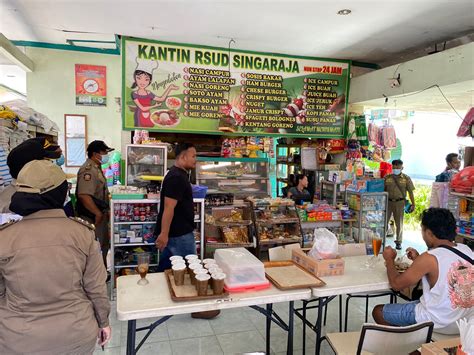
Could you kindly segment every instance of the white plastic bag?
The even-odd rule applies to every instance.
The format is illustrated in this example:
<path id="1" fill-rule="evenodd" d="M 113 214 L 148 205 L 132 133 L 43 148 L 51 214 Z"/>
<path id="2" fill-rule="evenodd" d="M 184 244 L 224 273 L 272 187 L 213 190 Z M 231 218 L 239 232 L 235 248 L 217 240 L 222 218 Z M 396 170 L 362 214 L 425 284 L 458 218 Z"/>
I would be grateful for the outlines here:
<path id="1" fill-rule="evenodd" d="M 332 259 L 338 257 L 338 240 L 336 236 L 326 228 L 318 228 L 314 230 L 314 241 L 313 246 L 308 255 L 311 257 L 319 260 L 324 259 Z"/>

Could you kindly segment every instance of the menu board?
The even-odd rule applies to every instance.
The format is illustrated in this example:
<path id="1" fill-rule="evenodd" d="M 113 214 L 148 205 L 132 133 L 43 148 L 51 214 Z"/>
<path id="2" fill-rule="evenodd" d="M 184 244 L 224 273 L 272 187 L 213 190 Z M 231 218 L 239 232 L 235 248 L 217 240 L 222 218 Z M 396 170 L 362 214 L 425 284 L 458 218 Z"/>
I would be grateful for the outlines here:
<path id="1" fill-rule="evenodd" d="M 124 129 L 142 129 L 175 132 L 208 133 L 214 134 L 220 132 L 235 133 L 241 135 L 286 135 L 298 137 L 342 137 L 344 133 L 348 93 L 350 65 L 345 61 L 245 51 L 241 50 L 170 43 L 124 37 L 122 41 L 123 88 L 122 111 Z"/>

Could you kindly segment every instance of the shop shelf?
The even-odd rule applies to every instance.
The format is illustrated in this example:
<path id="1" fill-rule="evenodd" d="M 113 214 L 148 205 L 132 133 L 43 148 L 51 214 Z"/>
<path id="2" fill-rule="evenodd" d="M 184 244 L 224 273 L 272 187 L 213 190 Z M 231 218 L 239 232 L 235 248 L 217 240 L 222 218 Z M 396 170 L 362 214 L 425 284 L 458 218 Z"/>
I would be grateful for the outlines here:
<path id="1" fill-rule="evenodd" d="M 206 242 L 206 248 L 220 248 L 218 249 L 225 248 L 232 248 L 243 247 L 245 248 L 254 247 L 254 244 L 252 243 L 214 243 Z"/>
<path id="2" fill-rule="evenodd" d="M 301 144 L 277 144 L 277 149 L 280 148 L 301 148 Z"/>
<path id="3" fill-rule="evenodd" d="M 272 225 L 277 224 L 286 224 L 297 223 L 299 222 L 299 218 L 288 218 L 284 219 L 277 219 L 267 220 L 257 219 L 256 222 L 260 224 Z"/>
<path id="4" fill-rule="evenodd" d="M 288 244 L 291 243 L 301 243 L 302 239 L 301 237 L 297 238 L 292 238 L 280 239 L 276 239 L 260 240 L 259 243 L 261 246 L 268 245 Z"/>
<path id="5" fill-rule="evenodd" d="M 148 224 L 156 224 L 156 221 L 146 221 L 144 222 L 114 222 L 114 225 L 131 225 Z"/>
<path id="6" fill-rule="evenodd" d="M 327 221 L 309 221 L 301 222 L 301 226 L 303 229 L 314 228 L 334 228 L 341 227 L 341 220 L 329 220 Z"/>
<path id="7" fill-rule="evenodd" d="M 113 202 L 116 202 L 114 203 L 127 204 L 127 203 L 134 204 L 158 204 L 160 201 L 157 199 L 119 199 Z"/>
<path id="8" fill-rule="evenodd" d="M 450 193 L 451 195 L 463 198 L 474 200 L 474 195 L 470 194 L 463 193 L 451 192 Z"/>
<path id="9" fill-rule="evenodd" d="M 461 237 L 469 239 L 474 240 L 474 235 L 470 235 L 461 233 L 457 233 L 457 235 L 461 236 Z"/>

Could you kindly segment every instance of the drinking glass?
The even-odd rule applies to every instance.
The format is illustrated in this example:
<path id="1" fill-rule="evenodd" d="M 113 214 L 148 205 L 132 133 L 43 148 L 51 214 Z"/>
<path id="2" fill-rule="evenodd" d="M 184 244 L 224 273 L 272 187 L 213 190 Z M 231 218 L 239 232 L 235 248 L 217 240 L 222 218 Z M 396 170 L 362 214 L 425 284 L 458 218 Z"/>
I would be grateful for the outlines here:
<path id="1" fill-rule="evenodd" d="M 372 245 L 375 258 L 376 257 L 377 257 L 380 251 L 382 243 L 382 239 L 380 238 L 373 238 L 372 241 Z"/>
<path id="2" fill-rule="evenodd" d="M 137 264 L 138 262 L 137 270 L 140 276 L 140 280 L 136 284 L 141 285 L 143 286 L 148 284 L 149 282 L 146 278 L 147 273 L 149 268 L 150 258 L 150 254 L 148 253 L 138 253 L 137 256 Z"/>

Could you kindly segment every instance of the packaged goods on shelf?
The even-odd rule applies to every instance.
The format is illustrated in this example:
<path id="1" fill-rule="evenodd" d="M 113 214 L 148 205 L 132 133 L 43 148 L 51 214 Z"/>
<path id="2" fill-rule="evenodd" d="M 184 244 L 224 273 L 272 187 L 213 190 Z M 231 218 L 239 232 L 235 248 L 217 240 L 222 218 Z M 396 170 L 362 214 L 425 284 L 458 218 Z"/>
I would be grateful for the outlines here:
<path id="1" fill-rule="evenodd" d="M 243 206 L 239 206 L 212 208 L 211 214 L 206 214 L 205 219 L 205 227 L 206 243 L 210 245 L 213 243 L 215 244 L 242 245 L 250 244 L 251 230 L 252 223 L 251 216 L 251 210 L 250 206 L 247 205 Z"/>
<path id="2" fill-rule="evenodd" d="M 157 209 L 157 205 L 153 204 L 141 203 L 114 203 L 114 222 L 152 222 L 156 221 L 158 213 Z"/>
<path id="3" fill-rule="evenodd" d="M 278 198 L 259 198 L 249 197 L 247 200 L 251 202 L 255 207 L 262 207 L 269 206 L 273 207 L 284 206 L 294 206 L 295 202 L 291 199 L 285 198 L 276 197 Z"/>
<path id="4" fill-rule="evenodd" d="M 234 201 L 234 195 L 232 194 L 216 193 L 218 194 L 209 193 L 206 195 L 205 202 L 205 206 L 208 207 L 215 207 L 233 205 Z"/>

